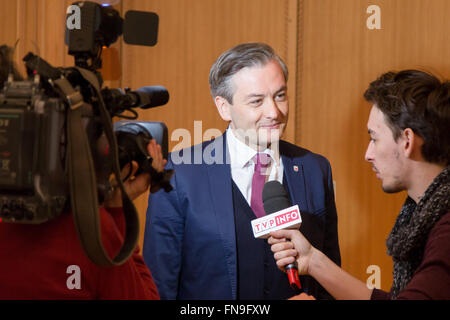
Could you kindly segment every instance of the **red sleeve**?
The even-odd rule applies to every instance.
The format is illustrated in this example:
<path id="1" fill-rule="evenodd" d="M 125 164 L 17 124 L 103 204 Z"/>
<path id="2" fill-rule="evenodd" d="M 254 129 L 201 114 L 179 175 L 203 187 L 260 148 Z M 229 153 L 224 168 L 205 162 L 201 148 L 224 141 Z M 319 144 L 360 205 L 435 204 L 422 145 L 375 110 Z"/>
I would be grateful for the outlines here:
<path id="1" fill-rule="evenodd" d="M 148 267 L 147 267 L 141 254 L 139 253 L 140 251 L 139 247 L 137 246 L 134 253 L 131 258 L 133 261 L 137 271 L 140 275 L 143 286 L 146 288 L 149 299 L 154 300 L 160 300 L 159 294 L 157 290 L 156 284 L 155 284 L 150 271 Z"/>
<path id="2" fill-rule="evenodd" d="M 103 292 L 103 299 L 146 299 L 159 300 L 160 298 L 157 289 L 150 272 L 145 263 L 142 257 L 139 253 L 140 249 L 136 247 L 131 257 L 125 263 L 118 267 L 104 268 L 101 274 L 105 280 L 104 287 L 108 287 L 107 291 Z M 102 221 L 102 226 L 105 226 L 104 231 L 102 229 L 102 237 L 104 240 L 105 248 L 108 252 L 107 243 L 113 243 L 115 247 L 112 251 L 117 253 L 123 241 L 123 236 L 125 232 L 125 225 L 124 214 L 122 208 L 115 208 L 106 210 L 102 208 L 101 213 L 109 215 L 110 219 L 106 218 L 109 222 Z M 106 228 L 107 224 L 110 227 Z"/>
<path id="3" fill-rule="evenodd" d="M 429 234 L 425 247 L 423 260 L 416 271 L 411 280 L 404 290 L 399 293 L 396 299 L 405 299 L 416 300 L 429 299 L 446 300 L 450 299 L 450 211 L 438 221 Z M 389 299 L 391 295 L 375 288 L 370 299 Z"/>

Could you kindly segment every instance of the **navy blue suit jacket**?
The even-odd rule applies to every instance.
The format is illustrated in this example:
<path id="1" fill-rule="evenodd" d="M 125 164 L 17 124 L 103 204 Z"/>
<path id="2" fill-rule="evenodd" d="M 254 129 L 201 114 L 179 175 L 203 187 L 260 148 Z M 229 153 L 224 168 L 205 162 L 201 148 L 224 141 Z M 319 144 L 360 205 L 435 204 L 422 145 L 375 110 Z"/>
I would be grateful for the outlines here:
<path id="1" fill-rule="evenodd" d="M 236 299 L 237 291 L 237 268 L 235 227 L 233 210 L 231 170 L 227 156 L 225 138 L 225 134 L 217 138 L 199 145 L 181 151 L 176 155 L 184 157 L 186 163 L 178 163 L 180 159 L 171 154 L 166 169 L 176 169 L 170 184 L 175 188 L 169 193 L 162 191 L 150 195 L 147 213 L 143 252 L 144 258 L 152 273 L 162 299 Z M 339 265 L 340 259 L 337 230 L 337 219 L 331 170 L 328 160 L 324 157 L 286 142 L 280 140 L 280 152 L 292 202 L 299 205 L 303 221 L 300 230 L 311 243 Z M 305 277 L 301 284 L 308 293 L 320 298 L 322 294 L 319 284 L 309 277 Z M 220 163 L 210 164 L 215 160 Z"/>

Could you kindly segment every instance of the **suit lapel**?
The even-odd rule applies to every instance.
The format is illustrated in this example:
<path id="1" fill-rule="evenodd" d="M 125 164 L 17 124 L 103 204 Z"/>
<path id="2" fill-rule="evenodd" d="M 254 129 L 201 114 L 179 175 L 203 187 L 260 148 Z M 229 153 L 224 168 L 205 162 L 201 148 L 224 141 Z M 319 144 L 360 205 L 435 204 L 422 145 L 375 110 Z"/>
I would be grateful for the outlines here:
<path id="1" fill-rule="evenodd" d="M 232 295 L 235 300 L 237 291 L 237 278 L 236 249 L 235 228 L 232 193 L 231 178 L 231 171 L 229 161 L 227 162 L 226 140 L 224 134 L 211 143 L 215 143 L 213 152 L 219 152 L 221 149 L 223 153 L 223 164 L 218 164 L 206 165 L 210 187 L 210 196 L 223 242 L 225 253 L 225 259 L 227 264 L 228 272 L 231 281 Z"/>

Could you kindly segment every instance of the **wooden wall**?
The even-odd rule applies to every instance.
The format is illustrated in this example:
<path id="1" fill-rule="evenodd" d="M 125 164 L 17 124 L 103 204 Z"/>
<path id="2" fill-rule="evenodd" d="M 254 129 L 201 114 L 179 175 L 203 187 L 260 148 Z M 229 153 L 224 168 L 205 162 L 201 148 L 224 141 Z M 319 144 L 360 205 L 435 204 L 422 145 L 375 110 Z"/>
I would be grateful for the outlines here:
<path id="1" fill-rule="evenodd" d="M 105 53 L 103 74 L 107 86 L 136 88 L 146 85 L 163 85 L 169 90 L 171 97 L 167 106 L 138 112 L 141 120 L 164 121 L 169 129 L 169 137 L 175 129 L 184 128 L 191 131 L 192 141 L 170 141 L 170 150 L 182 142 L 185 146 L 202 141 L 201 133 L 194 136 L 194 120 L 202 121 L 202 133 L 211 128 L 224 130 L 226 125 L 218 116 L 209 92 L 208 83 L 209 68 L 220 53 L 240 42 L 261 41 L 270 43 L 286 61 L 290 69 L 289 89 L 290 105 L 290 120 L 286 135 L 286 139 L 324 155 L 330 160 L 336 184 L 336 197 L 339 219 L 339 235 L 344 269 L 366 282 L 366 267 L 377 264 L 381 269 L 381 286 L 388 291 L 392 280 L 392 259 L 386 255 L 385 241 L 405 196 L 384 194 L 369 165 L 363 159 L 368 140 L 366 123 L 370 107 L 361 97 L 369 82 L 390 69 L 423 68 L 436 72 L 450 78 L 450 18 L 450 1 L 442 0 L 219 0 L 115 0 L 116 8 L 123 13 L 131 9 L 157 12 L 160 18 L 158 44 L 154 47 L 131 46 L 118 42 Z M 0 43 L 12 45 L 20 38 L 16 58 L 19 63 L 25 53 L 38 47 L 40 55 L 54 65 L 69 66 L 74 64 L 64 45 L 64 23 L 65 11 L 72 1 L 62 0 L 0 0 Z M 368 6 L 376 4 L 381 8 L 381 30 L 369 30 L 366 25 Z M 148 195 L 144 195 L 136 201 L 143 228 Z"/>

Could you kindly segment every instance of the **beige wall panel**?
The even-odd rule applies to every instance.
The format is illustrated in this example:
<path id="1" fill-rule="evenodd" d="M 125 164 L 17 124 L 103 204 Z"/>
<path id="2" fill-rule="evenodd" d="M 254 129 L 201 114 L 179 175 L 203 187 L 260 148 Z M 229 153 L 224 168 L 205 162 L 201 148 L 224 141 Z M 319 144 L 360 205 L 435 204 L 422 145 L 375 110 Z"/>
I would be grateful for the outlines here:
<path id="1" fill-rule="evenodd" d="M 16 39 L 17 13 L 17 6 L 16 1 L 8 0 L 0 0 L 0 9 L 1 7 L 0 14 L 0 38 L 1 44 L 7 44 L 11 46 L 15 44 Z"/>

